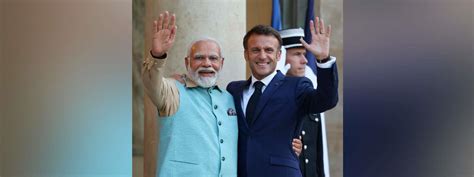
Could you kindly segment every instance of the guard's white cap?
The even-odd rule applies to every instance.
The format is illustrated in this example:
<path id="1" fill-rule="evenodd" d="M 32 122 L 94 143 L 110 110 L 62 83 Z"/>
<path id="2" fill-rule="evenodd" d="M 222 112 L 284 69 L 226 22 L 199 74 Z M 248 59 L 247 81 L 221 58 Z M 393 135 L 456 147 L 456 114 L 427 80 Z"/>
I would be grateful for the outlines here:
<path id="1" fill-rule="evenodd" d="M 291 28 L 293 29 L 288 29 L 280 31 L 279 32 L 283 42 L 282 45 L 285 49 L 293 48 L 297 47 L 301 47 L 303 46 L 301 42 L 300 43 L 300 38 L 303 38 L 304 36 L 304 30 L 301 28 Z"/>

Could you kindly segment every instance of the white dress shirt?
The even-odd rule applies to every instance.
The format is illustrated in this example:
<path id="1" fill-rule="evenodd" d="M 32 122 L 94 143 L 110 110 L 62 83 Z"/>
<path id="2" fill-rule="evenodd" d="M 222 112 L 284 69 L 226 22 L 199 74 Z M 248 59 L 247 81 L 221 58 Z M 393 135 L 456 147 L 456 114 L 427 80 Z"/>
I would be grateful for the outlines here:
<path id="1" fill-rule="evenodd" d="M 242 109 L 245 116 L 246 113 L 246 108 L 249 101 L 251 97 L 255 90 L 254 83 L 260 80 L 256 79 L 252 74 L 251 81 L 251 83 L 249 87 L 245 88 L 245 89 L 243 92 L 243 96 L 241 101 Z M 260 81 L 265 85 L 262 88 L 262 94 L 268 85 L 277 73 L 276 69 L 274 72 L 273 72 L 269 75 L 261 80 Z"/>

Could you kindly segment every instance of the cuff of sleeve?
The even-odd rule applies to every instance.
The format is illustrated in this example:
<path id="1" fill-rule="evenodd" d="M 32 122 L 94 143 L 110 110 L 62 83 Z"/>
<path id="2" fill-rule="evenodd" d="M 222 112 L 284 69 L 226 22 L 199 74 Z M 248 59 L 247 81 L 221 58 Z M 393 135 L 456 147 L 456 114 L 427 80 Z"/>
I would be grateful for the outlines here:
<path id="1" fill-rule="evenodd" d="M 160 59 L 156 60 L 158 59 L 152 59 L 152 57 L 147 57 L 143 62 L 143 68 L 147 69 L 148 70 L 152 69 L 153 68 L 161 68 L 165 65 L 166 61 L 167 60 Z"/>
<path id="2" fill-rule="evenodd" d="M 164 66 L 166 62 L 166 60 L 160 60 L 156 61 L 155 59 L 154 63 L 154 66 L 158 67 L 159 68 L 160 68 Z"/>
<path id="3" fill-rule="evenodd" d="M 336 61 L 336 57 L 332 56 L 330 56 L 329 60 L 327 62 L 323 63 L 317 63 L 316 61 L 316 65 L 320 68 L 331 68 L 332 66 Z"/>

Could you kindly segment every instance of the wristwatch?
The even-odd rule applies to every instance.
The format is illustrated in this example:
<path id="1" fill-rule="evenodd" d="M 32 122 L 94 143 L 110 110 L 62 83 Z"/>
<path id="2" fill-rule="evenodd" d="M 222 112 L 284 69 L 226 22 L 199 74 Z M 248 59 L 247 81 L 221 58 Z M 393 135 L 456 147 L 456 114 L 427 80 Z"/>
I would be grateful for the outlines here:
<path id="1" fill-rule="evenodd" d="M 329 61 L 331 57 L 330 56 L 329 54 L 328 57 L 322 60 L 320 60 L 316 59 L 317 63 L 325 63 Z"/>
<path id="2" fill-rule="evenodd" d="M 167 53 L 163 54 L 165 55 L 159 56 L 154 56 L 151 50 L 150 49 L 150 54 L 153 58 L 158 59 L 165 59 L 167 57 Z"/>

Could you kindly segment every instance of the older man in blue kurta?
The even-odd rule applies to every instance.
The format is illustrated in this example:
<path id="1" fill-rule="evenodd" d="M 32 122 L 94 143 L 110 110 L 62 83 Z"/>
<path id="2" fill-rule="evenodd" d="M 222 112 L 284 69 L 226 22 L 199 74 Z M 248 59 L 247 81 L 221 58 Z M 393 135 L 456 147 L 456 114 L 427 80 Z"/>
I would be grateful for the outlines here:
<path id="1" fill-rule="evenodd" d="M 159 20 L 154 22 L 154 33 L 151 54 L 144 62 L 143 75 L 145 90 L 157 107 L 161 121 L 157 173 L 157 177 L 237 177 L 237 147 L 238 131 L 236 113 L 232 97 L 225 89 L 219 88 L 216 84 L 216 79 L 223 64 L 223 60 L 218 42 L 212 39 L 201 39 L 192 43 L 185 61 L 188 72 L 184 78 L 184 82 L 179 82 L 173 79 L 163 78 L 163 70 L 166 60 L 167 52 L 172 46 L 176 35 L 175 17 L 167 13 L 161 14 Z"/>

